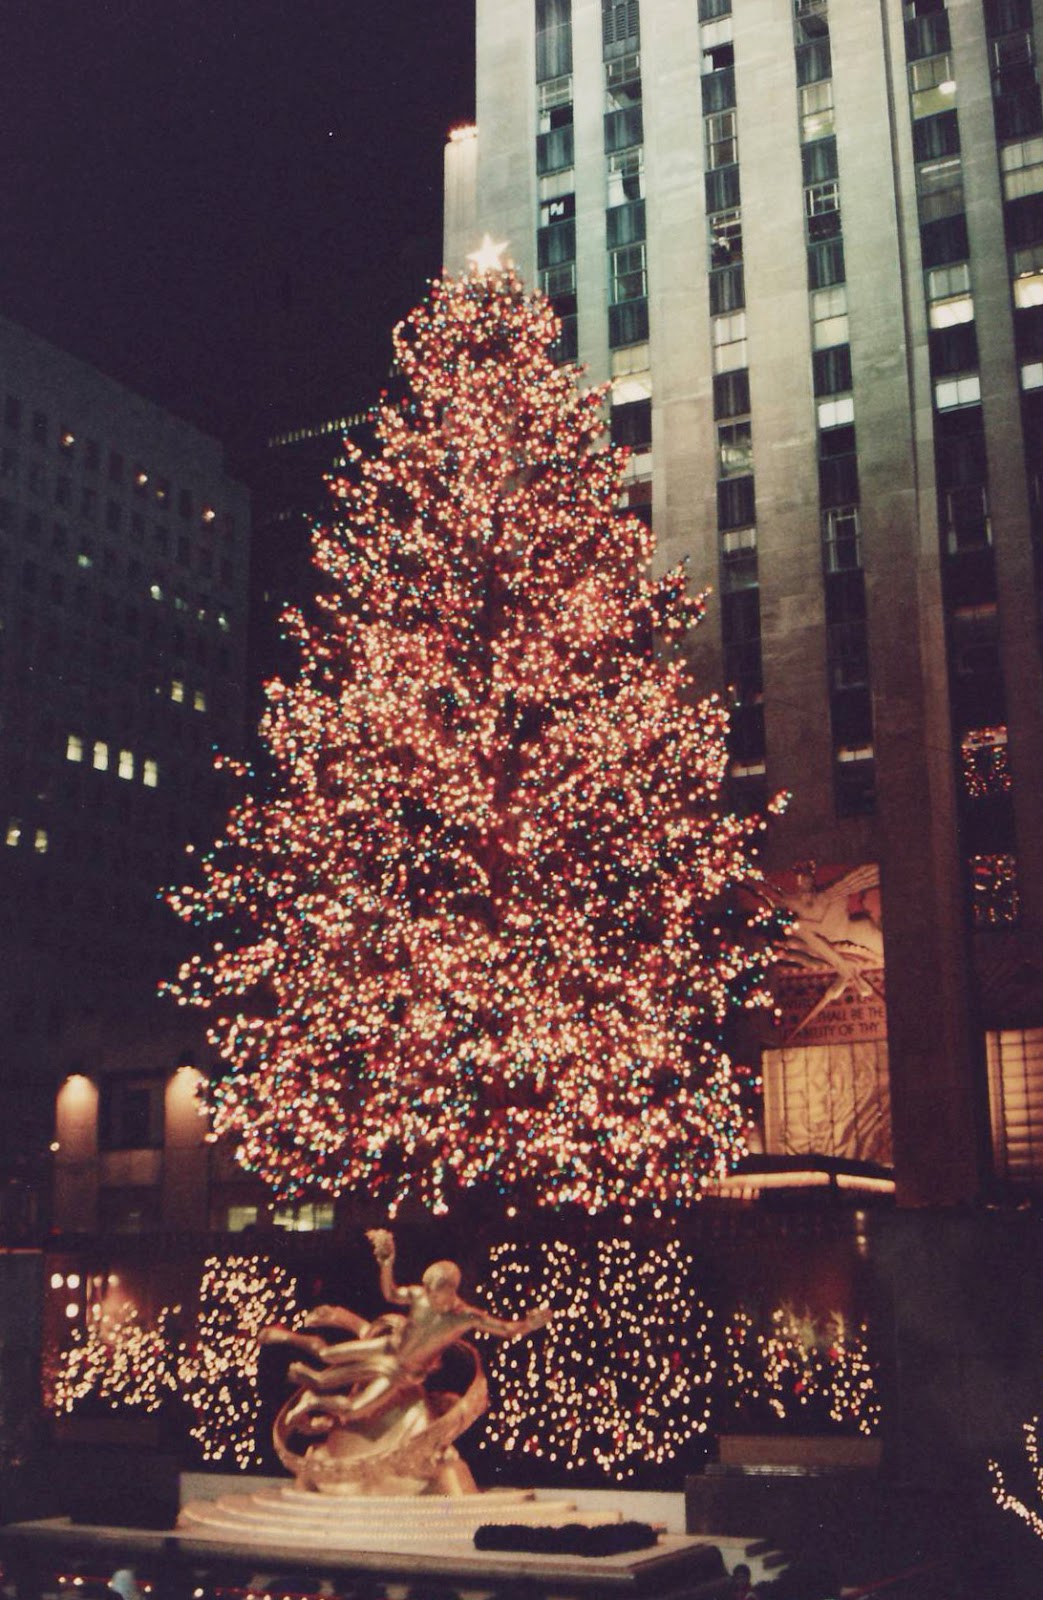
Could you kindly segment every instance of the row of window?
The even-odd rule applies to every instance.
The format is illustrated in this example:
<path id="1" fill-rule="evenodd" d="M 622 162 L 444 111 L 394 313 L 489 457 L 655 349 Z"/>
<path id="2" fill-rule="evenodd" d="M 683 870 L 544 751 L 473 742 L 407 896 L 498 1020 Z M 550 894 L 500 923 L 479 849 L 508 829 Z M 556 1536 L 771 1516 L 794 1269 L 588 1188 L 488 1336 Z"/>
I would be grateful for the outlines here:
<path id="1" fill-rule="evenodd" d="M 67 597 L 74 599 L 79 609 L 90 609 L 92 598 L 96 600 L 100 619 L 103 623 L 116 624 L 118 601 L 111 593 L 101 591 L 92 596 L 82 583 L 76 585 L 75 592 L 68 586 L 65 574 L 40 568 L 34 559 L 26 559 L 21 566 L 21 585 L 26 594 L 33 595 L 42 592 L 44 578 L 47 583 L 46 591 L 51 603 L 63 605 Z M 172 601 L 175 612 L 187 614 L 194 611 L 198 623 L 213 621 L 221 633 L 231 632 L 231 620 L 227 609 L 213 610 L 204 603 L 207 597 L 201 595 L 195 605 L 182 591 L 166 592 L 160 583 L 153 581 L 148 590 L 150 599 L 160 604 L 165 598 Z M 124 620 L 129 633 L 138 632 L 140 615 L 136 607 L 129 604 L 124 611 Z M 82 568 L 91 566 L 91 559 L 81 554 L 77 565 Z M 0 571 L 4 565 L 4 552 L 0 546 Z"/>
<path id="2" fill-rule="evenodd" d="M 102 772 L 114 771 L 118 778 L 133 782 L 139 770 L 142 784 L 146 787 L 155 788 L 159 780 L 158 762 L 151 757 L 139 758 L 129 749 L 117 747 L 104 740 L 87 741 L 79 734 L 71 733 L 67 735 L 66 760 L 75 763 L 83 763 L 88 761 L 94 770 Z"/>
<path id="3" fill-rule="evenodd" d="M 9 393 L 4 398 L 3 425 L 9 435 L 25 434 L 33 446 L 44 449 L 53 441 L 62 460 L 80 460 L 85 472 L 101 475 L 104 455 L 107 481 L 120 489 L 128 485 L 135 495 L 154 501 L 164 511 L 176 505 L 178 514 L 187 520 L 197 516 L 200 524 L 210 530 L 218 525 L 227 538 L 234 534 L 234 520 L 230 512 L 219 513 L 211 504 L 205 503 L 197 507 L 191 490 L 183 486 L 175 492 L 169 479 L 151 472 L 139 463 L 130 464 L 122 453 L 112 448 L 105 453 L 97 441 L 87 438 L 80 440 L 72 428 L 62 424 L 54 424 L 45 412 L 38 409 L 28 410 L 19 396 Z M 35 461 L 30 464 L 30 479 L 34 468 L 42 472 L 41 464 Z M 4 457 L 14 453 L 4 449 Z"/>
<path id="4" fill-rule="evenodd" d="M 201 577 L 208 578 L 217 574 L 223 587 L 230 588 L 234 582 L 233 563 L 226 557 L 216 561 L 212 551 L 203 545 L 193 547 L 184 535 L 174 541 L 173 550 L 178 565 L 194 568 Z M 44 538 L 44 516 L 30 507 L 19 514 L 19 508 L 8 497 L 0 496 L 0 530 L 19 530 L 26 541 L 39 544 Z M 81 556 L 81 565 L 91 565 L 94 555 L 94 535 L 92 531 L 80 529 L 75 540 Z M 70 547 L 70 530 L 63 522 L 52 522 L 50 544 L 52 549 L 64 551 Z M 154 530 L 156 548 L 164 557 L 171 554 L 171 542 L 167 529 L 157 524 Z M 116 549 L 105 545 L 103 552 L 107 571 L 115 571 L 119 560 Z M 143 519 L 136 516 L 131 518 L 135 542 L 141 544 L 146 528 Z M 140 566 L 135 558 L 130 558 L 129 567 Z M 108 524 L 108 531 L 118 533 L 119 528 Z"/>

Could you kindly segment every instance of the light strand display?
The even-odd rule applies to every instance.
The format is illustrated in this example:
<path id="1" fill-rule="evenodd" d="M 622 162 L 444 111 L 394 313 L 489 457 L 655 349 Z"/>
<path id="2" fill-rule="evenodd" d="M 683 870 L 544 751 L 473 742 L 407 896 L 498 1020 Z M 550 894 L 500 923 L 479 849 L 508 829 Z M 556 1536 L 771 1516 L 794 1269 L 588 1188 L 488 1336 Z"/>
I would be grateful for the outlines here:
<path id="1" fill-rule="evenodd" d="M 297 1309 L 297 1283 L 284 1269 L 257 1255 L 207 1259 L 198 1292 L 198 1313 L 191 1338 L 181 1338 L 175 1330 L 183 1312 L 180 1305 L 162 1307 L 152 1322 L 145 1321 L 137 1307 L 123 1297 L 111 1311 L 100 1301 L 91 1306 L 86 1328 L 77 1328 L 54 1362 L 48 1401 L 56 1415 L 71 1415 L 92 1400 L 112 1410 L 148 1416 L 176 1395 L 182 1397 L 193 1411 L 189 1432 L 206 1462 L 230 1462 L 240 1469 L 261 1464 L 261 1403 L 258 1390 L 259 1330 L 269 1322 L 291 1320 Z"/>
<path id="2" fill-rule="evenodd" d="M 627 1239 L 601 1241 L 587 1260 L 572 1245 L 558 1240 L 538 1246 L 501 1245 L 494 1249 L 484 1293 L 511 1314 L 535 1298 L 556 1313 L 539 1343 L 498 1345 L 489 1365 L 495 1405 L 479 1446 L 542 1461 L 569 1473 L 594 1466 L 623 1483 L 642 1470 L 672 1461 L 685 1444 L 708 1430 L 716 1363 L 710 1331 L 713 1313 L 700 1302 L 689 1280 L 693 1262 L 673 1240 L 641 1255 Z"/>
<path id="3" fill-rule="evenodd" d="M 1023 1425 L 1027 1460 L 1032 1480 L 1034 1497 L 1037 1503 L 1033 1505 L 1009 1486 L 1002 1468 L 994 1459 L 989 1462 L 993 1497 L 1000 1508 L 1019 1517 L 1038 1538 L 1043 1539 L 1043 1452 L 1040 1441 L 1041 1419 L 1037 1418 Z"/>
<path id="4" fill-rule="evenodd" d="M 864 1323 L 850 1331 L 839 1311 L 818 1322 L 807 1312 L 799 1316 L 790 1305 L 773 1309 L 768 1330 L 762 1333 L 750 1311 L 740 1308 L 724 1328 L 724 1380 L 734 1408 L 749 1414 L 763 1408 L 782 1422 L 801 1421 L 812 1428 L 834 1424 L 869 1437 L 878 1433 L 881 1417 L 874 1362 L 870 1357 L 868 1328 Z"/>
<path id="5" fill-rule="evenodd" d="M 168 894 L 175 912 L 205 931 L 207 945 L 168 987 L 180 1003 L 204 1008 L 224 1071 L 210 1092 L 214 1131 L 280 1196 L 367 1190 L 394 1211 L 408 1197 L 442 1214 L 455 1191 L 487 1182 L 550 1206 L 690 1202 L 744 1154 L 754 1077 L 722 1048 L 724 1022 L 740 1008 L 772 1005 L 765 981 L 781 915 L 760 901 L 753 851 L 765 820 L 734 815 L 721 802 L 727 716 L 720 698 L 695 695 L 683 645 L 703 611 L 680 570 L 653 578 L 654 537 L 637 518 L 619 512 L 626 457 L 606 444 L 603 389 L 586 390 L 551 358 L 558 327 L 547 301 L 526 295 L 514 272 L 488 264 L 462 279 L 440 281 L 394 336 L 406 399 L 379 407 L 374 456 L 349 447 L 345 472 L 332 483 L 337 521 L 314 534 L 321 589 L 313 614 L 285 618 L 301 660 L 295 682 L 271 681 L 262 731 L 277 776 L 273 790 L 245 792 L 194 884 Z"/>

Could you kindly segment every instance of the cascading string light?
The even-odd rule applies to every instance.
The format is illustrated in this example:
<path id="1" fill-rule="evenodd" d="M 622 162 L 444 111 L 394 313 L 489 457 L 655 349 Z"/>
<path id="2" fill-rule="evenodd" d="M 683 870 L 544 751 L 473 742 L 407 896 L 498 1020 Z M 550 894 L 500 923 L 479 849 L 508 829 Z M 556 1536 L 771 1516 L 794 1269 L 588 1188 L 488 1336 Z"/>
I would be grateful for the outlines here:
<path id="1" fill-rule="evenodd" d="M 762 1406 L 781 1422 L 802 1419 L 809 1426 L 851 1428 L 868 1438 L 877 1435 L 883 1414 L 878 1392 L 876 1363 L 871 1358 L 868 1327 L 864 1322 L 850 1332 L 842 1315 L 835 1311 L 820 1322 L 807 1313 L 799 1317 L 790 1305 L 773 1309 L 768 1332 L 759 1332 L 756 1320 L 746 1308 L 740 1308 L 724 1326 L 724 1384 L 735 1410 L 748 1412 Z"/>
<path id="2" fill-rule="evenodd" d="M 231 1462 L 239 1469 L 261 1465 L 261 1402 L 258 1389 L 259 1351 L 257 1335 L 267 1323 L 292 1320 L 297 1308 L 297 1282 L 282 1268 L 259 1255 L 208 1259 L 203 1266 L 193 1338 L 181 1340 L 174 1331 L 183 1312 L 180 1305 L 162 1307 L 150 1325 L 135 1306 L 125 1301 L 110 1313 L 101 1304 L 85 1329 L 75 1330 L 67 1347 L 59 1353 L 51 1385 L 50 1408 L 56 1415 L 70 1415 L 92 1398 L 113 1409 L 139 1414 L 155 1413 L 172 1395 L 181 1394 L 194 1413 L 189 1431 L 207 1463 Z"/>
<path id="3" fill-rule="evenodd" d="M 483 1294 L 511 1315 L 535 1301 L 549 1304 L 556 1313 L 540 1342 L 499 1344 L 490 1358 L 490 1376 L 495 1402 L 478 1447 L 542 1461 L 569 1473 L 593 1467 L 622 1483 L 648 1468 L 670 1463 L 687 1443 L 708 1431 L 716 1366 L 711 1331 L 713 1315 L 698 1299 L 690 1280 L 693 1260 L 672 1240 L 642 1255 L 628 1239 L 599 1241 L 590 1259 L 562 1240 L 533 1245 L 503 1244 L 494 1248 Z"/>
<path id="4" fill-rule="evenodd" d="M 1022 1424 L 1025 1437 L 1025 1450 L 1032 1481 L 1034 1498 L 1038 1504 L 1034 1505 L 1009 1486 L 1002 1468 L 994 1458 L 988 1462 L 993 1498 L 1000 1508 L 1015 1515 L 1027 1525 L 1038 1538 L 1043 1539 L 1043 1450 L 1041 1446 L 1041 1418 Z"/>
<path id="5" fill-rule="evenodd" d="M 394 1212 L 409 1197 L 441 1215 L 459 1190 L 484 1183 L 553 1207 L 691 1203 L 743 1155 L 756 1079 L 722 1048 L 724 1024 L 741 1008 L 771 1007 L 767 978 L 782 922 L 756 895 L 762 878 L 753 858 L 765 820 L 732 815 L 722 803 L 728 713 L 716 694 L 697 701 L 681 646 L 704 610 L 679 571 L 653 578 L 654 536 L 620 508 L 626 454 L 605 445 L 604 388 L 586 391 L 550 357 L 558 326 L 547 301 L 526 295 L 511 269 L 440 281 L 394 336 L 407 399 L 378 409 L 374 457 L 347 445 L 347 467 L 332 485 L 337 521 L 315 531 L 314 555 L 323 583 L 313 622 L 294 610 L 284 620 L 301 658 L 295 682 L 270 682 L 262 732 L 279 779 L 270 797 L 245 791 L 193 885 L 167 896 L 184 921 L 229 930 L 166 986 L 181 1004 L 204 1008 L 224 1069 L 210 1092 L 213 1137 L 227 1135 L 239 1161 L 283 1198 L 368 1190 Z"/>

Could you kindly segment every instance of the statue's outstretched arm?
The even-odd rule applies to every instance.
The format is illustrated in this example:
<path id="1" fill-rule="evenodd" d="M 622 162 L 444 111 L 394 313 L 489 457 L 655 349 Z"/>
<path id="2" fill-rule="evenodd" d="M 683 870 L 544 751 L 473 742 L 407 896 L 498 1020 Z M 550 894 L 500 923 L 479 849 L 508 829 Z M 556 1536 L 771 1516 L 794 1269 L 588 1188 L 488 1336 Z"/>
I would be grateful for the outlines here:
<path id="1" fill-rule="evenodd" d="M 474 1330 L 509 1339 L 535 1331 L 548 1323 L 553 1314 L 549 1307 L 542 1307 L 518 1319 L 502 1319 L 473 1307 L 474 1317 Z"/>
<path id="2" fill-rule="evenodd" d="M 413 1296 L 408 1288 L 398 1286 L 395 1281 L 393 1269 L 395 1254 L 394 1240 L 389 1230 L 383 1229 L 374 1229 L 366 1232 L 371 1244 L 380 1269 L 380 1287 L 385 1299 L 392 1304 L 411 1304 Z"/>

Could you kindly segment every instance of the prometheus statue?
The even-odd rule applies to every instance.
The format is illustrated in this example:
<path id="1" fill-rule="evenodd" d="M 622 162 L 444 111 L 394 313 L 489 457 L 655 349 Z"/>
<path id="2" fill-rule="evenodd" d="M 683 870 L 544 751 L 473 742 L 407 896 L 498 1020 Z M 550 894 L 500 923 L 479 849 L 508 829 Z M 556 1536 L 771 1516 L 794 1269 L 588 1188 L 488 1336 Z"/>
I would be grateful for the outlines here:
<path id="1" fill-rule="evenodd" d="M 460 1298 L 460 1269 L 450 1260 L 428 1266 L 419 1285 L 398 1286 L 394 1278 L 394 1242 L 390 1231 L 379 1229 L 368 1232 L 380 1270 L 380 1286 L 386 1301 L 409 1309 L 404 1313 L 385 1313 L 371 1322 L 342 1307 L 320 1306 L 309 1312 L 299 1330 L 272 1324 L 260 1332 L 261 1343 L 291 1345 L 311 1358 L 292 1362 L 287 1375 L 297 1387 L 276 1418 L 273 1433 L 276 1452 L 302 1488 L 341 1495 L 462 1494 L 475 1492 L 474 1480 L 452 1442 L 486 1409 L 489 1393 L 478 1353 L 465 1336 L 481 1331 L 510 1339 L 545 1326 L 552 1313 L 545 1307 L 517 1320 L 502 1320 Z M 464 1351 L 472 1364 L 472 1375 L 465 1391 L 458 1395 L 429 1389 L 426 1381 L 450 1346 Z M 349 1337 L 330 1343 L 312 1328 L 342 1328 Z"/>

